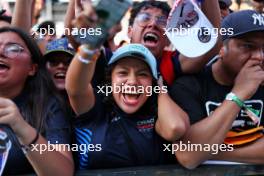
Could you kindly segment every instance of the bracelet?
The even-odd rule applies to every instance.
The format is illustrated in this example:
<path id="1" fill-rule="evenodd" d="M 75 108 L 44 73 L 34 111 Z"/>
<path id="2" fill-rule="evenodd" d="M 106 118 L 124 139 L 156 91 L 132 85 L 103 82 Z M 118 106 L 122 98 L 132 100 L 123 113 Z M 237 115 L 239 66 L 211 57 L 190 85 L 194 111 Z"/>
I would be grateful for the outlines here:
<path id="1" fill-rule="evenodd" d="M 227 94 L 225 99 L 228 100 L 230 100 L 234 102 L 241 108 L 245 107 L 244 106 L 244 102 L 240 99 L 232 92 L 228 93 L 230 94 Z"/>
<path id="2" fill-rule="evenodd" d="M 77 57 L 79 61 L 85 64 L 88 64 L 92 62 L 96 61 L 99 55 L 98 50 L 92 50 L 88 49 L 85 45 L 81 45 L 78 49 L 77 52 L 78 56 Z"/>
<path id="3" fill-rule="evenodd" d="M 228 94 L 227 95 L 225 99 L 228 100 L 230 100 L 236 103 L 240 108 L 244 108 L 247 114 L 251 119 L 254 123 L 258 123 L 259 121 L 259 119 L 260 111 L 252 108 L 248 106 L 240 99 L 232 92 Z"/>
<path id="4" fill-rule="evenodd" d="M 88 64 L 92 61 L 90 60 L 84 59 L 82 56 L 78 55 L 77 57 L 80 62 L 86 64 Z"/>
<path id="5" fill-rule="evenodd" d="M 33 149 L 32 148 L 32 145 L 36 143 L 39 138 L 39 133 L 40 132 L 36 131 L 36 136 L 35 137 L 30 144 L 26 145 L 21 145 L 21 148 L 24 154 L 27 154 L 29 150 Z"/>

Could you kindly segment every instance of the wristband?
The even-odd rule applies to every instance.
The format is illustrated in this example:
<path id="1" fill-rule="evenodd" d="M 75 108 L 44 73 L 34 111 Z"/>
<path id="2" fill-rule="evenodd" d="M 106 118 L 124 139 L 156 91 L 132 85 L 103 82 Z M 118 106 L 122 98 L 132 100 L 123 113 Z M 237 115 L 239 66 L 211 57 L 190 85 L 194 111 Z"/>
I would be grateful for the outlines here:
<path id="1" fill-rule="evenodd" d="M 88 49 L 85 45 L 81 45 L 78 49 L 78 53 L 77 51 L 78 56 L 77 57 L 79 61 L 85 64 L 88 64 L 94 61 L 96 61 L 99 55 L 98 50 L 92 50 Z"/>
<path id="2" fill-rule="evenodd" d="M 240 99 L 232 92 L 228 94 L 227 95 L 225 99 L 228 100 L 230 100 L 236 103 L 240 108 L 244 108 L 247 114 L 251 119 L 254 123 L 258 123 L 259 121 L 259 117 L 260 111 L 252 108 L 248 106 Z"/>
<path id="3" fill-rule="evenodd" d="M 78 59 L 81 63 L 88 64 L 92 61 L 87 59 L 86 59 L 79 55 L 78 56 L 77 55 Z"/>
<path id="4" fill-rule="evenodd" d="M 39 133 L 40 132 L 36 131 L 36 136 L 35 137 L 30 144 L 26 145 L 21 145 L 21 148 L 24 154 L 27 154 L 29 150 L 33 149 L 32 148 L 32 145 L 36 143 L 39 138 Z"/>
<path id="5" fill-rule="evenodd" d="M 243 108 L 244 106 L 244 102 L 237 97 L 232 91 L 231 93 L 227 94 L 225 99 L 228 100 L 235 102 L 240 108 Z"/>

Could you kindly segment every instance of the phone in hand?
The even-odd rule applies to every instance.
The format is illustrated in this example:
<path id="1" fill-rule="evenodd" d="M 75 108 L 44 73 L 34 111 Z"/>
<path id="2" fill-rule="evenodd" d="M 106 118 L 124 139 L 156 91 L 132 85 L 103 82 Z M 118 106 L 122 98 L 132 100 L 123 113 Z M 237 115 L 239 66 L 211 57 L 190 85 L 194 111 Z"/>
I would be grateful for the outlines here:
<path id="1" fill-rule="evenodd" d="M 95 9 L 97 15 L 99 20 L 96 26 L 93 30 L 96 32 L 92 33 L 88 33 L 90 29 L 86 29 L 86 32 L 81 34 L 79 31 L 78 35 L 75 35 L 75 40 L 80 43 L 83 44 L 87 44 L 92 48 L 97 48 L 101 46 L 106 41 L 108 36 L 108 32 L 114 25 L 118 24 L 129 8 L 132 4 L 132 0 L 91 0 L 92 4 Z"/>
<path id="2" fill-rule="evenodd" d="M 0 9 L 0 16 L 1 16 L 7 11 L 5 9 Z"/>

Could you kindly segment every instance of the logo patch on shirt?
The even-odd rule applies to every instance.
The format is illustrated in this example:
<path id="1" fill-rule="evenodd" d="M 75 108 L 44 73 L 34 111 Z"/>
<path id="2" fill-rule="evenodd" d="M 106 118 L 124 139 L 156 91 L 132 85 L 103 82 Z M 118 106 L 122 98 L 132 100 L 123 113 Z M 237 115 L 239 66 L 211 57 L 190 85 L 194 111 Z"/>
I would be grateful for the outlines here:
<path id="1" fill-rule="evenodd" d="M 150 118 L 150 119 L 138 121 L 137 123 L 137 127 L 140 132 L 152 131 L 153 130 L 155 121 L 154 118 Z"/>
<path id="2" fill-rule="evenodd" d="M 263 101 L 261 100 L 247 100 L 249 101 L 245 101 L 245 104 L 250 107 L 260 111 L 260 113 L 258 117 L 259 118 L 259 122 L 258 124 L 254 124 L 252 120 L 250 119 L 245 111 L 246 110 L 241 109 L 237 116 L 236 120 L 233 122 L 232 127 L 233 130 L 238 131 L 245 130 L 253 128 L 260 126 L 260 124 L 263 124 L 262 120 L 263 106 Z M 211 101 L 207 101 L 206 104 L 206 111 L 208 116 L 217 108 L 222 104 Z"/>

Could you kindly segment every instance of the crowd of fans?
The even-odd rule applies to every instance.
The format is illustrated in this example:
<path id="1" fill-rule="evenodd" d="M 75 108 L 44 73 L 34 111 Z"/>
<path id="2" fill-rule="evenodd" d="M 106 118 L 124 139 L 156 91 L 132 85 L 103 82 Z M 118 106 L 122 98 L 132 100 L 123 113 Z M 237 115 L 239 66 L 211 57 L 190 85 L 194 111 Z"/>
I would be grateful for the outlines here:
<path id="1" fill-rule="evenodd" d="M 263 112 L 264 90 L 264 0 L 251 0 L 255 10 L 231 11 L 232 0 L 203 0 L 198 2 L 203 12 L 215 28 L 233 29 L 233 34 L 219 35 L 217 42 L 211 50 L 196 58 L 190 58 L 175 50 L 169 49 L 171 44 L 164 32 L 171 9 L 167 2 L 154 0 L 138 2 L 131 7 L 128 31 L 129 43 L 123 42 L 118 45 L 114 44 L 114 37 L 121 29 L 121 24 L 116 24 L 109 32 L 108 37 L 100 47 L 92 48 L 87 44 L 80 44 L 70 33 L 57 37 L 54 21 L 47 21 L 38 25 L 36 22 L 39 11 L 34 10 L 34 0 L 16 0 L 13 16 L 6 15 L 4 9 L 0 15 L 0 124 L 8 125 L 12 130 L 15 138 L 10 137 L 12 143 L 16 144 L 15 137 L 19 141 L 20 146 L 12 145 L 4 171 L 6 175 L 15 174 L 36 173 L 40 175 L 73 175 L 76 170 L 111 168 L 178 163 L 187 168 L 192 169 L 209 160 L 225 161 L 256 164 L 264 164 L 264 139 L 263 134 L 264 116 Z M 94 27 L 98 22 L 98 17 L 90 1 L 70 0 L 64 21 L 65 29 Z M 232 151 L 220 151 L 216 154 L 209 150 L 178 150 L 172 153 L 164 150 L 164 144 L 185 144 L 232 145 Z M 57 146 L 57 150 L 40 152 L 31 147 L 54 144 Z M 89 146 L 83 150 L 65 150 L 65 144 L 75 144 Z M 42 34 L 51 29 L 56 32 Z M 146 92 L 150 87 L 152 92 Z"/>

